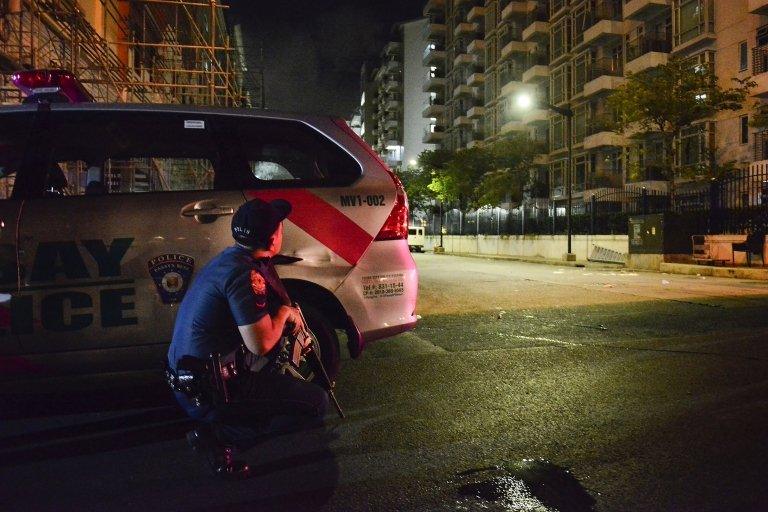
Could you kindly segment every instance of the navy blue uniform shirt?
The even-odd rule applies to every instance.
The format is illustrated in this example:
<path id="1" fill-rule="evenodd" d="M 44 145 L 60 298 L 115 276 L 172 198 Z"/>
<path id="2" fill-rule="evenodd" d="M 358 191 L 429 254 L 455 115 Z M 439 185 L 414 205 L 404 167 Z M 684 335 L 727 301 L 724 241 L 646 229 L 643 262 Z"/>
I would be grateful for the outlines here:
<path id="1" fill-rule="evenodd" d="M 237 246 L 226 249 L 209 262 L 197 275 L 181 303 L 175 323 L 172 341 L 168 353 L 168 364 L 175 369 L 180 358 L 187 355 L 206 360 L 213 351 L 223 355 L 236 350 L 243 341 L 237 327 L 255 323 L 268 314 L 275 314 L 280 305 L 284 302 L 267 282 L 280 282 L 269 259 L 254 259 L 250 251 Z"/>

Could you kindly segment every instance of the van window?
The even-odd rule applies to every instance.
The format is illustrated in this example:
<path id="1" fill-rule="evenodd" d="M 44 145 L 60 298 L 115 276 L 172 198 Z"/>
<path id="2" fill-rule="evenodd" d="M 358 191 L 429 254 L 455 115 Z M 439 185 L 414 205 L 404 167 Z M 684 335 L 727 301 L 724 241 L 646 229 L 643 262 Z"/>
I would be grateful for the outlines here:
<path id="1" fill-rule="evenodd" d="M 198 115 L 145 112 L 83 111 L 53 111 L 45 139 L 49 142 L 41 149 L 44 154 L 37 172 L 40 176 L 30 194 L 48 197 L 68 195 L 90 195 L 198 190 L 210 190 L 214 188 L 216 162 L 220 160 L 217 146 L 209 123 Z"/>
<path id="2" fill-rule="evenodd" d="M 30 112 L 18 112 L 14 113 L 3 113 L 0 117 L 0 200 L 11 198 L 16 180 L 16 173 L 21 167 L 25 149 L 30 135 L 32 116 Z"/>
<path id="3" fill-rule="evenodd" d="M 339 186 L 352 184 L 362 173 L 361 167 L 353 157 L 335 143 L 312 128 L 297 121 L 259 119 L 238 117 L 226 120 L 228 128 L 224 130 L 228 135 L 227 158 L 233 161 L 246 161 L 248 171 L 241 181 L 243 188 L 263 188 L 267 186 Z"/>
<path id="4" fill-rule="evenodd" d="M 39 148 L 30 150 L 35 155 L 33 168 L 25 171 L 23 190 L 24 196 L 41 197 L 203 190 L 230 190 L 290 186 L 341 186 L 351 184 L 362 174 L 362 169 L 354 158 L 332 141 L 305 124 L 295 121 L 261 119 L 242 116 L 169 112 L 53 109 L 49 120 L 37 135 Z"/>
<path id="5" fill-rule="evenodd" d="M 414 228 L 409 228 L 409 232 L 408 230 L 409 235 L 415 235 L 417 234 L 417 230 Z"/>

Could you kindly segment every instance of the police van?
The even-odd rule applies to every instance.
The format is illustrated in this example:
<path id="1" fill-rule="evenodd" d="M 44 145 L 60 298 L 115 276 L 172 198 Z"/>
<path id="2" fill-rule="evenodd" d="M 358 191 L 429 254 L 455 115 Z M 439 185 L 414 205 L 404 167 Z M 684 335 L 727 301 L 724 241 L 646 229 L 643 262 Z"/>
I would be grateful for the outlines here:
<path id="1" fill-rule="evenodd" d="M 60 72 L 40 72 L 14 76 L 28 95 L 40 90 L 63 99 L 0 107 L 0 376 L 112 370 L 116 371 L 152 367 L 162 360 L 169 343 L 178 306 L 198 270 L 232 242 L 229 220 L 236 209 L 250 198 L 289 200 L 293 209 L 285 224 L 283 251 L 277 268 L 293 299 L 302 305 L 309 324 L 320 339 L 323 359 L 332 374 L 338 370 L 340 353 L 337 331 L 345 332 L 350 355 L 357 358 L 366 344 L 414 328 L 418 273 L 408 247 L 408 202 L 400 181 L 344 121 L 327 117 L 284 114 L 260 111 L 143 104 L 139 105 L 72 102 Z"/>

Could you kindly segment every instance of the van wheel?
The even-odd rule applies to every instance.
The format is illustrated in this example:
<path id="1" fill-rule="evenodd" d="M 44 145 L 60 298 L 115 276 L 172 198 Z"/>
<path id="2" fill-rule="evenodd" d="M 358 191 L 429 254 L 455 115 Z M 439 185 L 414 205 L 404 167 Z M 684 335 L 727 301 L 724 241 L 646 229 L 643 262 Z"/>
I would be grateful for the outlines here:
<path id="1" fill-rule="evenodd" d="M 320 311 L 311 306 L 303 306 L 302 304 L 301 308 L 309 328 L 314 334 L 319 342 L 321 359 L 328 375 L 333 383 L 339 374 L 340 365 L 339 342 L 335 331 Z M 318 372 L 312 372 L 316 374 L 312 380 L 321 382 L 322 378 Z"/>

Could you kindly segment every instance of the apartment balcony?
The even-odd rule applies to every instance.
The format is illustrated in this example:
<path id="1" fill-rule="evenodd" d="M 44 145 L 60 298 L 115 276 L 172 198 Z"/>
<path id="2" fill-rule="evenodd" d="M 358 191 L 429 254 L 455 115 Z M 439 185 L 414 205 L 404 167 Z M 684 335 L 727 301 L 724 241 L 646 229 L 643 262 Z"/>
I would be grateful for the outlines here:
<path id="1" fill-rule="evenodd" d="M 463 96 L 470 96 L 474 94 L 473 88 L 470 86 L 464 84 L 460 84 L 454 88 L 453 94 L 453 98 Z"/>
<path id="2" fill-rule="evenodd" d="M 396 117 L 389 117 L 387 118 L 386 118 L 383 125 L 385 130 L 390 130 L 397 129 L 399 125 L 399 119 Z"/>
<path id="3" fill-rule="evenodd" d="M 576 43 L 576 47 L 588 45 L 595 45 L 613 40 L 619 40 L 625 35 L 624 22 L 615 20 L 601 20 L 596 23 L 583 32 L 581 40 Z"/>
<path id="4" fill-rule="evenodd" d="M 751 80 L 757 84 L 750 93 L 754 96 L 762 98 L 768 98 L 768 45 L 765 45 L 753 48 L 752 59 L 752 75 Z"/>
<path id="5" fill-rule="evenodd" d="M 442 116 L 445 112 L 445 105 L 435 102 L 433 103 L 428 103 L 422 111 L 422 118 L 436 118 Z"/>
<path id="6" fill-rule="evenodd" d="M 612 76 L 607 74 L 603 74 L 595 78 L 584 84 L 583 89 L 583 97 L 589 97 L 601 93 L 615 90 L 626 82 L 626 78 L 619 76 Z"/>
<path id="7" fill-rule="evenodd" d="M 587 71 L 586 82 L 583 87 L 583 95 L 586 97 L 594 95 L 598 93 L 615 89 L 626 82 L 623 73 L 621 64 L 610 59 L 599 59 L 592 62 Z"/>
<path id="8" fill-rule="evenodd" d="M 505 134 L 515 132 L 527 132 L 528 128 L 521 120 L 509 120 L 503 124 L 500 128 L 500 134 Z"/>
<path id="9" fill-rule="evenodd" d="M 398 146 L 403 146 L 402 141 L 399 136 L 400 135 L 392 134 L 391 135 L 387 135 L 385 141 L 385 147 Z"/>
<path id="10" fill-rule="evenodd" d="M 430 22 L 425 26 L 424 33 L 426 39 L 442 39 L 445 35 L 447 31 L 446 25 L 443 23 Z"/>
<path id="11" fill-rule="evenodd" d="M 528 126 L 547 126 L 549 122 L 549 111 L 546 109 L 532 109 L 524 114 L 522 118 L 523 123 Z"/>
<path id="12" fill-rule="evenodd" d="M 471 127 L 473 126 L 473 122 L 469 117 L 465 116 L 457 116 L 453 121 L 453 126 L 456 127 Z"/>
<path id="13" fill-rule="evenodd" d="M 395 73 L 401 70 L 402 64 L 400 60 L 394 59 L 389 59 L 383 67 L 385 73 Z"/>
<path id="14" fill-rule="evenodd" d="M 446 53 L 443 47 L 437 46 L 433 47 L 429 46 L 424 50 L 422 63 L 426 66 L 436 65 L 444 63 L 446 58 Z"/>
<path id="15" fill-rule="evenodd" d="M 482 55 L 485 49 L 485 41 L 482 39 L 476 39 L 471 41 L 467 47 L 467 52 L 474 55 Z"/>
<path id="16" fill-rule="evenodd" d="M 386 56 L 399 56 L 402 52 L 402 44 L 399 42 L 391 41 L 384 47 L 383 54 Z"/>
<path id="17" fill-rule="evenodd" d="M 545 81 L 549 79 L 549 65 L 534 65 L 526 70 L 522 75 L 522 82 L 528 84 L 536 84 Z"/>
<path id="18" fill-rule="evenodd" d="M 467 111 L 467 116 L 472 119 L 478 119 L 482 118 L 486 111 L 485 107 L 481 106 L 474 106 Z"/>
<path id="19" fill-rule="evenodd" d="M 423 13 L 424 17 L 428 17 L 431 14 L 435 14 L 442 13 L 445 7 L 445 0 L 427 0 L 426 4 L 423 9 Z"/>
<path id="20" fill-rule="evenodd" d="M 476 6 L 471 9 L 467 15 L 467 22 L 473 22 L 482 21 L 486 13 L 486 7 L 480 6 Z"/>
<path id="21" fill-rule="evenodd" d="M 466 36 L 470 36 L 474 35 L 478 32 L 478 28 L 476 24 L 472 23 L 465 22 L 461 22 L 456 25 L 454 32 L 454 36 L 457 37 Z"/>
<path id="22" fill-rule="evenodd" d="M 402 105 L 402 101 L 397 97 L 392 97 L 387 100 L 385 104 L 387 110 L 394 110 L 399 109 Z"/>
<path id="23" fill-rule="evenodd" d="M 622 147 L 627 145 L 627 138 L 612 131 L 604 131 L 596 131 L 596 132 L 586 136 L 583 141 L 583 148 L 587 150 L 605 147 Z"/>
<path id="24" fill-rule="evenodd" d="M 429 75 L 424 83 L 422 87 L 422 92 L 438 92 L 443 91 L 446 84 L 446 78 L 442 77 L 434 76 Z"/>
<path id="25" fill-rule="evenodd" d="M 502 11 L 501 17 L 503 21 L 509 20 L 515 17 L 524 17 L 527 15 L 528 9 L 527 1 L 523 0 L 511 0 L 509 3 Z"/>
<path id="26" fill-rule="evenodd" d="M 671 4 L 671 0 L 625 0 L 623 8 L 623 17 L 626 19 L 641 21 L 649 19 L 663 11 L 670 8 Z M 764 3 L 768 4 L 768 0 Z"/>
<path id="27" fill-rule="evenodd" d="M 669 59 L 669 54 L 671 51 L 671 43 L 666 37 L 652 36 L 643 36 L 627 42 L 627 48 L 626 63 L 624 67 L 624 73 L 637 73 L 667 63 Z"/>
<path id="28" fill-rule="evenodd" d="M 470 75 L 467 80 L 467 85 L 474 87 L 482 86 L 485 82 L 485 77 L 484 73 L 480 72 L 475 72 Z"/>
<path id="29" fill-rule="evenodd" d="M 624 186 L 626 190 L 631 190 L 639 192 L 644 188 L 650 191 L 656 191 L 662 193 L 667 193 L 669 186 L 668 176 L 669 174 L 668 170 L 664 165 L 656 164 L 647 164 L 633 174 L 635 176 L 629 176 Z"/>
<path id="30" fill-rule="evenodd" d="M 440 143 L 445 139 L 446 135 L 443 127 L 435 125 L 431 125 L 425 132 L 422 138 L 422 143 L 432 144 L 436 144 Z"/>
<path id="31" fill-rule="evenodd" d="M 523 41 L 528 42 L 547 41 L 549 38 L 550 23 L 546 21 L 534 21 L 526 27 L 522 33 L 522 37 Z"/>
<path id="32" fill-rule="evenodd" d="M 387 81 L 386 81 L 384 85 L 384 88 L 386 92 L 390 92 L 398 90 L 400 88 L 401 84 L 399 80 L 391 79 Z"/>
<path id="33" fill-rule="evenodd" d="M 505 59 L 514 53 L 528 53 L 532 48 L 532 43 L 525 42 L 516 40 L 512 40 L 505 44 L 501 51 L 501 59 Z"/>
<path id="34" fill-rule="evenodd" d="M 473 56 L 466 53 L 459 53 L 455 58 L 453 63 L 454 67 L 458 67 L 466 65 L 472 65 L 476 62 Z"/>
<path id="35" fill-rule="evenodd" d="M 530 87 L 525 84 L 521 81 L 513 80 L 503 84 L 500 93 L 501 97 L 512 97 L 522 90 L 530 90 Z"/>

